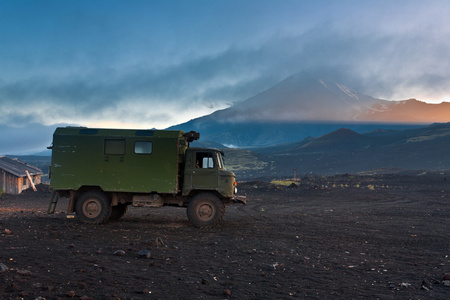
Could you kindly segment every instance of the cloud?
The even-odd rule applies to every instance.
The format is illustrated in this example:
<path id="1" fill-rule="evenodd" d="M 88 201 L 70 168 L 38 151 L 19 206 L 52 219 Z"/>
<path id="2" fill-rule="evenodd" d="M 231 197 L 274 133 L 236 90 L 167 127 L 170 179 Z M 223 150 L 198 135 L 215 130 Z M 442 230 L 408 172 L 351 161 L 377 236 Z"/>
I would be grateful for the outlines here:
<path id="1" fill-rule="evenodd" d="M 400 36 L 387 34 L 372 36 L 366 32 L 352 33 L 332 29 L 330 24 L 325 23 L 301 34 L 269 37 L 262 43 L 249 48 L 231 47 L 219 53 L 205 55 L 155 69 L 143 63 L 121 69 L 107 68 L 94 68 L 81 74 L 67 74 L 58 78 L 51 76 L 34 76 L 11 82 L 0 82 L 0 97 L 5 117 L 0 122 L 17 126 L 34 123 L 50 125 L 56 123 L 71 123 L 84 124 L 101 119 L 105 122 L 116 122 L 162 128 L 189 120 L 190 118 L 210 113 L 214 110 L 244 100 L 273 85 L 290 75 L 304 69 L 313 70 L 321 76 L 334 79 L 372 96 L 384 98 L 414 96 L 412 92 L 439 98 L 437 91 L 447 93 L 445 82 L 450 70 L 449 62 L 429 59 L 443 57 L 450 49 L 450 41 L 440 41 L 440 47 L 430 47 L 435 42 L 427 39 L 425 32 Z M 415 44 L 418 35 L 422 38 L 423 46 Z"/>
<path id="2" fill-rule="evenodd" d="M 192 116 L 209 113 L 218 108 L 224 108 L 227 104 L 245 99 L 263 87 L 254 84 L 261 81 L 259 70 L 263 68 L 260 64 L 260 60 L 265 58 L 263 54 L 245 50 L 229 50 L 214 56 L 207 56 L 185 62 L 159 70 L 154 70 L 143 65 L 123 70 L 97 69 L 89 74 L 64 76 L 57 79 L 47 76 L 33 77 L 0 84 L 0 98 L 4 106 L 5 118 L 1 120 L 5 124 L 12 124 L 16 126 L 37 122 L 49 125 L 58 122 L 75 123 L 83 123 L 101 118 L 105 121 L 117 120 L 133 124 L 132 120 L 143 122 L 149 126 L 171 126 L 170 122 L 185 121 L 190 119 L 186 112 L 198 112 Z M 204 103 L 216 103 L 213 106 Z"/>
<path id="3" fill-rule="evenodd" d="M 41 124 L 35 123 L 27 127 L 15 127 L 7 125 L 0 125 L 0 155 L 11 154 L 32 154 L 40 152 L 46 149 L 46 147 L 51 145 L 53 133 L 57 126 L 67 126 L 67 124 L 57 124 L 50 126 L 45 126 Z"/>
<path id="4" fill-rule="evenodd" d="M 145 128 L 165 128 L 237 103 L 271 87 L 288 76 L 303 70 L 309 70 L 326 79 L 340 82 L 360 92 L 376 97 L 387 99 L 416 98 L 433 102 L 450 95 L 450 88 L 447 83 L 450 76 L 450 29 L 447 25 L 448 1 L 423 2 L 419 1 L 320 1 L 316 2 L 294 1 L 258 1 L 228 1 L 222 2 L 200 1 L 199 5 L 182 2 L 167 3 L 132 1 L 127 3 L 111 1 L 94 3 L 49 1 L 44 12 L 41 5 L 20 5 L 15 2 L 0 2 L 0 64 L 2 71 L 0 75 L 0 126 L 24 127 L 39 124 L 49 126 L 59 123 L 109 125 L 114 124 Z"/>

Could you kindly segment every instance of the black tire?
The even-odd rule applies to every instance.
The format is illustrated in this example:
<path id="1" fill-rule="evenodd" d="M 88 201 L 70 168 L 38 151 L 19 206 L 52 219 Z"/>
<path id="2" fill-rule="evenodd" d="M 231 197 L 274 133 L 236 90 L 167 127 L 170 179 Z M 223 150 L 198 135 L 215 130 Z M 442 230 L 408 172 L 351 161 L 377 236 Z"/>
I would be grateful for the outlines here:
<path id="1" fill-rule="evenodd" d="M 118 220 L 123 217 L 126 213 L 128 209 L 128 205 L 121 203 L 120 203 L 116 206 L 112 206 L 112 210 L 111 215 L 109 218 L 111 220 Z"/>
<path id="2" fill-rule="evenodd" d="M 101 191 L 87 191 L 81 195 L 78 199 L 76 203 L 75 209 L 77 217 L 84 223 L 95 224 L 103 224 L 110 218 L 112 211 L 110 200 L 106 194 Z"/>
<path id="3" fill-rule="evenodd" d="M 201 228 L 213 228 L 218 226 L 223 221 L 223 217 L 225 212 L 225 206 L 223 202 L 216 196 L 212 194 L 208 193 L 202 193 L 194 196 L 190 201 L 187 208 L 187 215 L 190 222 L 194 227 Z"/>

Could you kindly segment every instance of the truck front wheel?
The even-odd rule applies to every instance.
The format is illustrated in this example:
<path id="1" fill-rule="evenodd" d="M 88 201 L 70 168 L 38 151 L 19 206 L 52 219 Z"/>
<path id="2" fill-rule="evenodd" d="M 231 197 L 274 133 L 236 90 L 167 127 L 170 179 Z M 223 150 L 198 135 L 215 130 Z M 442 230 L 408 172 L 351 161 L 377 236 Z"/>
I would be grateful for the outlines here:
<path id="1" fill-rule="evenodd" d="M 201 228 L 213 228 L 218 226 L 222 222 L 225 211 L 225 205 L 219 198 L 212 194 L 206 193 L 202 193 L 193 197 L 190 201 L 187 208 L 187 215 L 189 220 L 193 225 L 194 227 Z"/>
<path id="2" fill-rule="evenodd" d="M 106 194 L 100 191 L 87 191 L 80 196 L 76 203 L 75 209 L 77 215 L 83 223 L 100 224 L 104 223 L 108 220 L 111 215 L 112 211 L 110 200 Z"/>

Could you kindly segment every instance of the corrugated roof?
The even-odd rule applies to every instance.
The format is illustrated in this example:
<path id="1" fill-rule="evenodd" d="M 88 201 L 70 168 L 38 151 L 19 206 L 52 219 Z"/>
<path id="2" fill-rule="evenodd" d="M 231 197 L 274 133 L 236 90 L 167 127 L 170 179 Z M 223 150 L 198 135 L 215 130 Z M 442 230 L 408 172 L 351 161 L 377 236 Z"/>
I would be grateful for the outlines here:
<path id="1" fill-rule="evenodd" d="M 30 175 L 42 175 L 43 173 L 41 170 L 20 160 L 16 158 L 12 159 L 5 156 L 0 156 L 0 169 L 19 177 L 24 177 L 26 176 L 26 172 L 24 171 L 28 171 Z"/>

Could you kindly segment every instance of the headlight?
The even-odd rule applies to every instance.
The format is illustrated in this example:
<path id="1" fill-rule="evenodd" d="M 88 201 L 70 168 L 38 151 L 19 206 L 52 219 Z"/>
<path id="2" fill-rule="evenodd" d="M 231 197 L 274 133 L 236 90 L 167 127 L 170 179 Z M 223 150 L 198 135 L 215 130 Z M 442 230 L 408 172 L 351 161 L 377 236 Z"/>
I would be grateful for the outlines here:
<path id="1" fill-rule="evenodd" d="M 234 193 L 237 194 L 237 187 L 234 188 Z"/>

